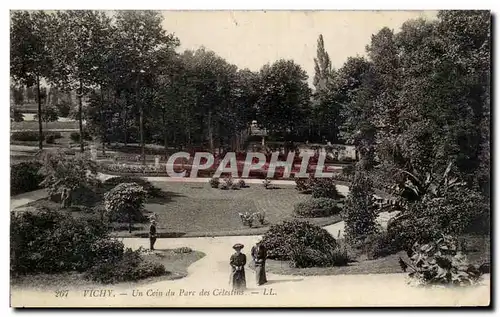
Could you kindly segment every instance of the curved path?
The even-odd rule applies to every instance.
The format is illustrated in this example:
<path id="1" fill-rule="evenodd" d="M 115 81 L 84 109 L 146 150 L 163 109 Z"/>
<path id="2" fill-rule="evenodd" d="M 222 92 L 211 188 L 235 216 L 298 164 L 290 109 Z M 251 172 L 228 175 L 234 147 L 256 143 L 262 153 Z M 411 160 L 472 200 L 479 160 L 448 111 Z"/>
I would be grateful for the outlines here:
<path id="1" fill-rule="evenodd" d="M 228 259 L 233 252 L 232 247 L 235 243 L 242 243 L 248 260 L 250 247 L 259 240 L 261 236 L 228 236 L 218 237 L 159 239 L 156 244 L 156 249 L 170 249 L 185 246 L 206 253 L 205 257 L 194 263 L 188 269 L 188 276 L 179 280 L 155 282 L 145 285 L 96 286 L 96 289 L 111 289 L 111 297 L 85 297 L 82 289 L 71 289 L 67 298 L 56 298 L 53 292 L 22 289 L 11 289 L 11 305 L 31 307 L 53 306 L 64 307 L 86 306 L 103 307 L 107 306 L 120 307 L 237 307 L 243 306 L 260 307 L 312 307 L 395 306 L 467 306 L 488 305 L 490 300 L 489 275 L 485 276 L 484 281 L 477 287 L 461 289 L 441 288 L 420 288 L 407 285 L 405 274 L 332 275 L 328 276 L 292 276 L 268 274 L 269 283 L 263 286 L 256 286 L 253 270 L 246 269 L 248 290 L 243 295 L 230 295 Z M 148 239 L 134 238 L 123 238 L 124 245 L 135 249 L 148 246 Z M 324 227 L 335 237 L 343 233 L 344 222 Z M 10 199 L 13 206 L 27 203 L 28 198 L 22 197 Z M 389 214 L 383 213 L 378 220 L 383 226 L 389 218 Z M 137 293 L 142 292 L 142 296 L 132 296 Z M 207 295 L 199 294 L 205 289 Z"/>

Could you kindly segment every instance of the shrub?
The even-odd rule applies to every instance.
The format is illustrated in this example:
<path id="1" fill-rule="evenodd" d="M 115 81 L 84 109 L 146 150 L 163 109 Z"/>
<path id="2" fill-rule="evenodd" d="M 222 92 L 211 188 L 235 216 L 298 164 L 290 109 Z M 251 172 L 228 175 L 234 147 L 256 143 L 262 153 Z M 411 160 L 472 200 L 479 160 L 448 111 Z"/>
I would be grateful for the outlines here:
<path id="1" fill-rule="evenodd" d="M 13 132 L 11 135 L 11 139 L 14 141 L 38 141 L 39 139 L 39 135 L 38 131 L 20 131 L 18 132 Z M 43 132 L 43 136 L 45 140 L 50 134 L 55 139 L 63 138 L 60 132 Z"/>
<path id="2" fill-rule="evenodd" d="M 127 248 L 122 257 L 118 260 L 109 262 L 105 262 L 97 264 L 87 271 L 86 276 L 87 278 L 97 282 L 109 284 L 110 283 L 115 283 L 129 281 L 135 281 L 146 278 L 156 276 L 160 276 L 166 274 L 165 268 L 162 264 L 146 261 L 144 261 L 140 254 L 141 250 L 137 250 L 133 251 L 129 248 Z"/>
<path id="3" fill-rule="evenodd" d="M 241 178 L 238 182 L 238 186 L 241 188 L 246 188 L 247 186 L 244 180 L 242 179 Z"/>
<path id="4" fill-rule="evenodd" d="M 338 203 L 335 199 L 327 198 L 312 198 L 305 201 L 298 203 L 294 205 L 294 212 L 297 216 L 302 217 L 326 217 L 340 213 L 341 209 L 338 205 Z"/>
<path id="5" fill-rule="evenodd" d="M 13 132 L 11 135 L 11 139 L 14 141 L 38 141 L 39 139 L 39 133 L 36 131 L 21 131 L 19 132 Z"/>
<path id="6" fill-rule="evenodd" d="M 29 211 L 11 215 L 11 267 L 13 272 L 22 274 L 31 273 L 54 273 L 68 271 L 84 271 L 92 266 L 97 262 L 110 261 L 120 256 L 124 246 L 121 242 L 109 238 L 107 228 L 99 221 L 93 218 L 83 219 L 76 219 L 68 214 L 42 209 L 33 212 Z"/>
<path id="7" fill-rule="evenodd" d="M 263 180 L 263 185 L 265 189 L 271 189 L 272 187 L 271 180 L 270 180 L 266 177 L 264 181 Z"/>
<path id="8" fill-rule="evenodd" d="M 311 188 L 312 184 L 314 181 L 314 179 L 312 175 L 311 175 L 307 178 L 295 178 L 296 188 L 299 192 L 307 194 L 311 193 Z"/>
<path id="9" fill-rule="evenodd" d="M 209 183 L 212 188 L 218 188 L 220 183 L 220 179 L 218 177 L 214 177 L 210 179 Z"/>
<path id="10" fill-rule="evenodd" d="M 64 102 L 56 104 L 56 108 L 59 116 L 64 118 L 69 117 L 70 112 L 71 110 L 71 106 L 69 103 Z"/>
<path id="11" fill-rule="evenodd" d="M 42 121 L 47 122 L 53 122 L 58 120 L 58 112 L 56 108 L 52 106 L 48 106 L 50 107 L 44 108 L 42 110 Z M 34 119 L 37 120 L 38 120 L 38 114 L 35 114 Z"/>
<path id="12" fill-rule="evenodd" d="M 31 161 L 27 162 L 23 162 L 11 165 L 10 185 L 11 191 L 11 195 L 15 195 L 26 192 L 32 191 L 41 188 L 41 183 L 44 179 L 43 175 L 39 173 L 42 164 L 37 161 Z"/>
<path id="13" fill-rule="evenodd" d="M 233 185 L 233 183 L 234 183 L 232 178 L 230 177 L 225 177 L 222 183 L 222 185 L 221 189 L 231 189 Z"/>
<path id="14" fill-rule="evenodd" d="M 377 229 L 376 225 L 377 209 L 374 201 L 372 185 L 368 177 L 363 174 L 358 172 L 356 175 L 354 180 L 350 187 L 350 191 L 346 200 L 342 215 L 345 222 L 345 228 L 346 240 L 356 243 L 356 241 L 361 241 L 370 235 L 376 233 Z"/>
<path id="15" fill-rule="evenodd" d="M 388 233 L 384 231 L 385 232 L 376 233 L 369 236 L 365 239 L 361 245 L 369 260 L 370 259 L 375 259 L 388 256 L 397 253 L 399 250 L 396 242 Z"/>
<path id="16" fill-rule="evenodd" d="M 324 252 L 304 246 L 300 244 L 292 247 L 290 259 L 290 266 L 298 268 L 319 267 L 342 266 L 347 266 L 351 259 L 345 248 L 338 248 L 322 251 Z"/>
<path id="17" fill-rule="evenodd" d="M 86 198 L 81 201 L 86 203 L 96 199 L 91 192 L 99 186 L 100 182 L 97 178 L 97 173 L 96 164 L 92 161 L 84 157 L 68 157 L 63 153 L 59 152 L 54 154 L 50 153 L 46 154 L 43 160 L 43 165 L 40 171 L 45 175 L 42 185 L 48 189 L 49 195 L 58 195 L 65 189 L 69 190 L 72 198 L 72 202 L 79 202 L 78 197 L 89 197 L 90 201 Z"/>
<path id="18" fill-rule="evenodd" d="M 266 216 L 265 212 L 257 212 L 255 213 L 254 214 L 254 218 L 262 225 L 264 225 L 266 222 L 265 218 Z"/>
<path id="19" fill-rule="evenodd" d="M 241 189 L 240 185 L 238 183 L 234 183 L 231 185 L 231 189 L 233 190 L 237 190 Z"/>
<path id="20" fill-rule="evenodd" d="M 20 110 L 12 108 L 11 109 L 10 115 L 11 121 L 18 122 L 20 122 L 24 121 L 24 117 L 23 113 Z"/>
<path id="21" fill-rule="evenodd" d="M 263 237 L 262 242 L 268 251 L 268 256 L 270 259 L 283 260 L 290 260 L 291 256 L 292 248 L 296 248 L 301 245 L 324 253 L 336 248 L 337 244 L 335 240 L 325 229 L 307 222 L 294 220 L 292 221 L 286 221 L 280 224 L 272 225 Z"/>
<path id="22" fill-rule="evenodd" d="M 245 213 L 239 213 L 239 216 L 241 220 L 243 225 L 250 227 L 254 226 L 253 225 L 254 218 L 254 214 L 247 212 L 243 212 Z"/>
<path id="23" fill-rule="evenodd" d="M 409 275 L 413 282 L 425 285 L 446 285 L 465 286 L 475 284 L 479 279 L 482 274 L 480 270 L 469 264 L 467 257 L 458 250 L 457 244 L 457 240 L 450 236 L 444 235 L 435 241 L 423 245 L 416 243 L 413 247 L 413 255 L 409 266 L 412 271 Z"/>
<path id="24" fill-rule="evenodd" d="M 121 177 L 113 177 L 106 180 L 103 184 L 106 188 L 111 189 L 122 183 L 134 183 L 138 185 L 142 186 L 147 193 L 149 197 L 157 197 L 161 196 L 161 189 L 155 186 L 150 182 L 143 178 L 127 176 Z"/>
<path id="25" fill-rule="evenodd" d="M 78 132 L 72 132 L 70 135 L 71 140 L 76 143 L 76 142 L 80 142 L 80 133 Z M 91 141 L 92 139 L 92 138 L 88 132 L 84 131 L 83 134 L 83 140 Z"/>
<path id="26" fill-rule="evenodd" d="M 130 234 L 132 231 L 132 223 L 145 220 L 142 212 L 144 203 L 147 193 L 142 186 L 134 183 L 123 183 L 118 185 L 104 195 L 105 200 L 104 204 L 106 211 L 110 216 L 111 219 L 121 222 L 127 222 Z"/>
<path id="27" fill-rule="evenodd" d="M 45 140 L 47 144 L 54 144 L 55 142 L 55 136 L 53 134 L 49 134 L 45 136 Z"/>
<path id="28" fill-rule="evenodd" d="M 388 223 L 388 233 L 394 241 L 396 241 L 399 249 L 407 251 L 411 254 L 413 244 L 418 241 L 420 243 L 427 243 L 438 239 L 442 233 L 457 236 L 477 229 L 476 223 L 483 218 L 489 218 L 489 204 L 479 192 L 463 187 L 458 187 L 448 191 L 441 197 L 435 197 L 427 198 L 408 205 L 408 210 Z"/>
<path id="29" fill-rule="evenodd" d="M 340 198 L 340 196 L 337 190 L 334 180 L 329 178 L 315 178 L 311 185 L 312 197 L 317 198 L 327 198 L 336 199 Z"/>
<path id="30" fill-rule="evenodd" d="M 172 251 L 175 253 L 190 253 L 194 251 L 191 248 L 187 247 L 179 247 L 181 248 L 177 248 Z"/>

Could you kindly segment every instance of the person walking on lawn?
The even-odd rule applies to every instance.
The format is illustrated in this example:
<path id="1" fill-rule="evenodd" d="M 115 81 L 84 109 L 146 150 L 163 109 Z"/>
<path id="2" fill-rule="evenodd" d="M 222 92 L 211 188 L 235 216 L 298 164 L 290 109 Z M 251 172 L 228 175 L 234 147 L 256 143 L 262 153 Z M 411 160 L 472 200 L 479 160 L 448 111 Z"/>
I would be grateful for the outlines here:
<path id="1" fill-rule="evenodd" d="M 153 220 L 152 218 L 149 232 L 150 246 L 150 250 L 154 250 L 154 245 L 156 241 L 157 237 L 157 231 L 156 222 L 154 218 Z"/>

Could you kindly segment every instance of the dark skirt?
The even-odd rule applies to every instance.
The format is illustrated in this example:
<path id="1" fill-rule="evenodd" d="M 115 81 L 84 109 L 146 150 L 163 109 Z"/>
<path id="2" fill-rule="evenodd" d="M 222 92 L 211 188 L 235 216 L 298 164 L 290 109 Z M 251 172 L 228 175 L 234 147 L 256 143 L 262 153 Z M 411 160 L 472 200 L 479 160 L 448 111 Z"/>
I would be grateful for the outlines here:
<path id="1" fill-rule="evenodd" d="M 257 285 L 261 285 L 267 283 L 267 281 L 265 269 L 265 263 L 257 263 L 255 264 L 256 278 L 256 283 Z"/>
<path id="2" fill-rule="evenodd" d="M 232 287 L 235 290 L 245 290 L 246 288 L 246 281 L 245 272 L 244 268 L 240 270 L 233 269 L 231 273 L 231 276 L 230 280 Z"/>

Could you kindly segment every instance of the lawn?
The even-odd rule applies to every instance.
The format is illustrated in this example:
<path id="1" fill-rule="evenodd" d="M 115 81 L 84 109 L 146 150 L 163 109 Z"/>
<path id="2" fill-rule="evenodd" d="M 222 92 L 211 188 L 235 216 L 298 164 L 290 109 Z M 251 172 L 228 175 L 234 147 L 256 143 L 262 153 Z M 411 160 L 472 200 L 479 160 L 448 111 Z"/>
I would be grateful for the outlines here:
<path id="1" fill-rule="evenodd" d="M 308 199 L 310 195 L 301 194 L 296 191 L 294 186 L 280 186 L 276 189 L 265 189 L 261 184 L 251 184 L 247 187 L 237 190 L 224 190 L 212 188 L 208 183 L 175 183 L 153 182 L 154 185 L 162 189 L 162 198 L 150 198 L 145 205 L 146 215 L 156 213 L 158 217 L 157 231 L 160 237 L 188 237 L 211 236 L 240 235 L 256 235 L 265 233 L 271 225 L 287 220 L 297 219 L 311 222 L 318 225 L 323 226 L 341 221 L 340 215 L 321 218 L 294 218 L 293 207 L 295 203 Z M 134 223 L 132 233 L 127 232 L 127 223 L 113 223 L 113 235 L 120 237 L 147 237 L 149 230 L 149 222 L 140 223 Z M 255 227 L 250 228 L 243 225 L 238 213 L 257 212 L 265 213 L 265 225 L 255 223 Z M 60 209 L 60 204 L 52 202 L 47 199 L 42 199 L 28 204 L 34 207 L 45 207 L 51 209 Z M 81 212 L 73 212 L 74 216 L 85 215 Z"/>
<path id="2" fill-rule="evenodd" d="M 137 282 L 126 282 L 115 284 L 117 287 L 126 286 L 132 283 L 135 286 L 148 283 L 152 283 L 164 280 L 172 280 L 182 278 L 187 276 L 187 269 L 193 263 L 204 257 L 204 253 L 194 250 L 188 253 L 178 253 L 173 250 L 167 249 L 162 250 L 157 250 L 152 254 L 146 254 L 142 256 L 146 260 L 161 263 L 165 266 L 167 273 L 166 275 L 144 279 Z M 27 275 L 15 277 L 11 277 L 11 284 L 13 288 L 44 290 L 55 290 L 63 288 L 69 288 L 73 289 L 95 287 L 103 285 L 86 279 L 85 280 L 84 273 L 72 272 L 67 273 L 51 274 L 43 274 Z"/>
<path id="3" fill-rule="evenodd" d="M 168 183 L 158 182 L 153 184 L 163 190 L 166 194 L 166 198 L 151 201 L 145 205 L 147 210 L 158 215 L 158 232 L 168 234 L 173 232 L 186 236 L 210 236 L 263 234 L 267 231 L 270 225 L 295 218 L 293 214 L 293 205 L 311 196 L 298 193 L 293 186 L 281 186 L 276 189 L 266 190 L 261 184 L 250 184 L 249 187 L 238 190 L 224 190 L 211 188 L 208 183 Z M 250 228 L 242 224 L 238 213 L 257 212 L 265 213 L 267 222 L 265 225 L 255 224 L 255 228 Z M 322 218 L 299 218 L 322 226 L 335 223 L 341 220 L 339 215 Z M 142 236 L 147 232 L 148 224 L 137 225 L 142 232 Z M 132 234 L 141 236 L 141 231 Z M 127 235 L 120 232 L 121 236 Z"/>

